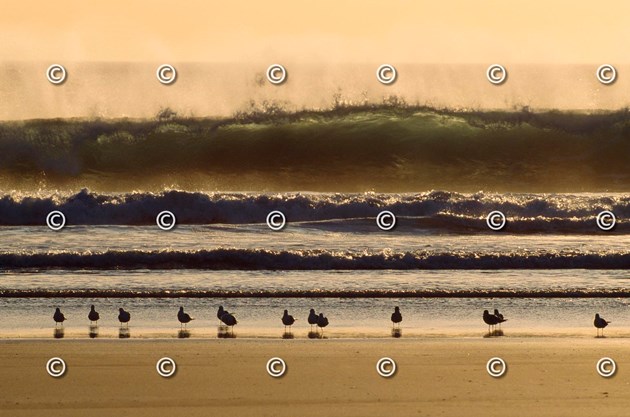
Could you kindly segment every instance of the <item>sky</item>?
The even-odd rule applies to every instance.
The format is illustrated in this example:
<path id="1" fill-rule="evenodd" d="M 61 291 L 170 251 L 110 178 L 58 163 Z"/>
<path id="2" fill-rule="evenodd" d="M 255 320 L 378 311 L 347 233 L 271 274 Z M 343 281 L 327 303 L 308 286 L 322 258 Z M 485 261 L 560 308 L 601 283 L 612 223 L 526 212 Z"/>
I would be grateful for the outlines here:
<path id="1" fill-rule="evenodd" d="M 621 1 L 449 0 L 327 0 L 225 1 L 205 0 L 97 1 L 59 0 L 49 1 L 3 1 L 0 17 L 0 120 L 64 117 L 151 117 L 163 107 L 171 107 L 181 114 L 201 116 L 228 116 L 247 109 L 250 103 L 277 102 L 286 109 L 327 108 L 340 93 L 344 101 L 357 102 L 366 98 L 375 103 L 393 95 L 412 103 L 461 108 L 486 109 L 510 109 L 528 106 L 534 109 L 612 110 L 630 106 L 626 92 L 630 86 L 630 54 L 626 53 L 630 44 L 630 1 Z M 263 82 L 266 68 L 273 63 L 285 64 L 290 78 L 280 87 Z M 384 86 L 375 80 L 375 68 L 384 63 L 395 65 L 399 76 L 393 85 Z M 177 82 L 166 87 L 156 81 L 155 69 L 166 62 L 177 67 Z M 619 80 L 605 87 L 595 79 L 595 71 L 601 63 L 615 65 Z M 504 64 L 509 76 L 500 88 L 489 83 L 485 74 L 489 64 Z M 44 75 L 50 64 L 64 64 L 69 76 L 63 85 L 52 85 Z"/>
<path id="2" fill-rule="evenodd" d="M 28 1 L 4 1 L 0 16 L 0 59 L 4 61 L 111 61 L 248 62 L 290 58 L 306 62 L 368 62 L 384 60 L 413 63 L 471 63 L 498 61 L 506 63 L 563 64 L 608 62 L 622 64 L 629 62 L 630 26 L 627 21 L 630 11 L 630 1 L 520 1 L 386 0 L 319 0 L 233 1 L 195 0 L 107 1 L 57 0 L 48 2 Z"/>

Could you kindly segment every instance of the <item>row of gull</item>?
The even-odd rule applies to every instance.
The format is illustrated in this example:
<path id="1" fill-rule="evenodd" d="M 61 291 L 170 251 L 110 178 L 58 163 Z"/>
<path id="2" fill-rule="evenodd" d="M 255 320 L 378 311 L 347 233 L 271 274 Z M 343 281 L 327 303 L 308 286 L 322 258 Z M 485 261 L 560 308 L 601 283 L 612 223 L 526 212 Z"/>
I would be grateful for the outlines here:
<path id="1" fill-rule="evenodd" d="M 232 328 L 239 323 L 234 314 L 226 310 L 223 306 L 219 306 L 217 313 L 217 317 L 220 321 L 220 325 L 224 325 Z M 322 313 L 317 314 L 314 309 L 311 309 L 307 320 L 311 327 L 315 325 L 323 330 L 329 323 L 328 318 Z M 184 311 L 184 306 L 179 308 L 177 316 L 180 326 L 185 327 L 189 323 L 196 319 Z M 288 313 L 288 310 L 284 310 L 284 313 L 281 319 L 286 331 L 287 327 L 290 329 L 297 319 Z M 124 324 L 128 327 L 131 317 L 131 313 L 121 308 L 119 310 L 118 320 L 122 326 Z M 94 305 L 91 305 L 88 317 L 91 325 L 97 324 L 100 319 L 100 315 L 96 310 Z M 55 325 L 62 325 L 67 320 L 65 316 L 61 311 L 60 308 L 56 308 L 53 318 Z M 398 307 L 395 308 L 398 312 Z"/>
<path id="2" fill-rule="evenodd" d="M 489 313 L 489 310 L 484 310 L 482 319 L 488 326 L 489 335 L 497 331 L 496 327 L 498 324 L 500 332 L 501 324 L 508 320 L 500 313 L 498 309 L 494 309 L 494 313 Z M 314 308 L 310 310 L 307 320 L 313 331 L 313 325 L 322 330 L 330 324 L 328 318 L 322 313 L 317 314 Z M 233 328 L 238 322 L 234 314 L 229 312 L 222 307 L 224 306 L 219 306 L 217 314 L 220 324 Z M 603 330 L 610 322 L 603 318 L 597 313 L 594 320 L 594 325 L 597 330 L 597 336 L 603 336 Z M 180 307 L 177 316 L 180 325 L 184 327 L 195 318 L 184 311 L 184 307 Z M 396 306 L 391 316 L 392 326 L 399 329 L 403 318 L 399 307 Z M 285 327 L 285 331 L 293 325 L 297 319 L 288 313 L 285 309 L 281 321 Z M 118 319 L 121 325 L 128 324 L 131 319 L 131 314 L 122 308 L 119 308 L 119 312 Z M 100 316 L 96 309 L 92 304 L 88 316 L 90 324 L 98 323 Z M 66 320 L 65 315 L 61 312 L 60 308 L 56 308 L 53 318 L 56 325 L 61 324 Z"/>

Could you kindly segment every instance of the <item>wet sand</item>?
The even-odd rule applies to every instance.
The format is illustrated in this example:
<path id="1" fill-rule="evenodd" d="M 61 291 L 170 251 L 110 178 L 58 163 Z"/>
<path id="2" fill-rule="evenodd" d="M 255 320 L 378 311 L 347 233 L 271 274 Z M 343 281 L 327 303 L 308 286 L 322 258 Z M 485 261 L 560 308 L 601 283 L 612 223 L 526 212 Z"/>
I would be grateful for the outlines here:
<path id="1" fill-rule="evenodd" d="M 490 339 L 445 338 L 441 339 L 276 340 L 8 340 L 0 341 L 0 362 L 3 376 L 0 380 L 0 415 L 23 416 L 179 416 L 233 415 L 238 416 L 335 416 L 431 415 L 460 416 L 464 414 L 491 416 L 589 416 L 596 412 L 601 416 L 623 415 L 630 405 L 627 389 L 630 377 L 625 371 L 630 358 L 626 340 L 610 338 L 601 339 L 551 338 L 505 338 Z M 597 375 L 595 364 L 603 356 L 613 357 L 618 365 L 617 375 L 608 379 Z M 377 374 L 375 366 L 378 359 L 385 356 L 393 357 L 399 370 L 392 378 L 386 379 Z M 168 380 L 156 373 L 155 362 L 165 355 L 177 361 L 177 373 Z M 508 362 L 508 372 L 501 378 L 491 378 L 486 371 L 486 362 L 496 355 Z M 53 378 L 46 373 L 45 364 L 53 356 L 61 356 L 69 367 L 62 378 Z M 266 371 L 267 360 L 275 356 L 283 357 L 289 369 L 282 378 L 271 378 Z"/>

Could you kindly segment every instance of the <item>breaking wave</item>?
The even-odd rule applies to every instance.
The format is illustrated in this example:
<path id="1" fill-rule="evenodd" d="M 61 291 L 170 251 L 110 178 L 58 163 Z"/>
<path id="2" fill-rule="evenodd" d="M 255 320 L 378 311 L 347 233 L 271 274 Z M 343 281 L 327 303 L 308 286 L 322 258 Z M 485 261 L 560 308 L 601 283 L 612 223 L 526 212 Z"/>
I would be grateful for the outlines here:
<path id="1" fill-rule="evenodd" d="M 35 195 L 20 193 L 7 194 L 0 197 L 0 225 L 10 226 L 29 225 L 43 225 L 47 214 L 53 210 L 61 210 L 65 215 L 69 225 L 154 225 L 156 214 L 163 210 L 175 212 L 178 224 L 247 224 L 264 223 L 268 213 L 273 210 L 280 210 L 285 213 L 289 224 L 311 223 L 315 227 L 346 228 L 366 226 L 373 230 L 374 217 L 382 210 L 392 210 L 399 218 L 397 231 L 425 229 L 459 233 L 488 231 L 485 221 L 487 214 L 494 210 L 501 210 L 508 218 L 507 230 L 512 233 L 552 232 L 573 233 L 602 233 L 595 225 L 595 218 L 600 211 L 607 210 L 614 212 L 618 219 L 615 233 L 630 233 L 630 223 L 625 220 L 630 217 L 630 196 L 619 194 L 600 195 L 578 194 L 505 194 L 482 193 L 466 194 L 442 191 L 411 194 L 381 194 L 373 193 L 351 194 L 284 193 L 274 194 L 214 193 L 167 191 L 156 193 L 139 192 L 123 194 L 101 194 L 83 190 L 75 194 Z"/>
<path id="2" fill-rule="evenodd" d="M 572 112 L 490 111 L 461 111 L 394 104 L 385 106 L 361 106 L 320 111 L 254 113 L 227 119 L 171 118 L 167 120 L 40 120 L 0 123 L 0 186 L 32 189 L 76 186 L 102 190 L 161 189 L 169 185 L 182 189 L 285 191 L 294 190 L 356 192 L 368 191 L 401 192 L 435 189 L 446 189 L 469 192 L 478 190 L 539 192 L 630 191 L 630 113 L 626 109 L 615 112 L 589 114 Z"/>
<path id="3" fill-rule="evenodd" d="M 630 251 L 597 253 L 574 251 L 536 251 L 484 253 L 468 252 L 458 252 L 440 253 L 424 251 L 393 252 L 387 251 L 340 252 L 325 250 L 277 250 L 220 248 L 211 250 L 180 251 L 172 250 L 150 251 L 132 250 L 128 251 L 25 253 L 0 253 L 0 263 L 2 270 L 37 270 L 54 269 L 77 270 L 146 269 L 150 270 L 189 269 L 228 270 L 403 270 L 426 269 L 483 270 L 518 269 L 630 269 Z"/>

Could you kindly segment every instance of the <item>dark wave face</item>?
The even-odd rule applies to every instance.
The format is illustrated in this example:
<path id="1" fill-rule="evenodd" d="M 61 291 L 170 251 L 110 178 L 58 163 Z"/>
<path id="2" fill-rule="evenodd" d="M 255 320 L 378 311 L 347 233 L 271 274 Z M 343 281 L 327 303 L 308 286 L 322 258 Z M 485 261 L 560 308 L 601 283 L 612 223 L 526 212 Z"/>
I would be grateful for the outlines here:
<path id="1" fill-rule="evenodd" d="M 480 190 L 523 192 L 622 192 L 630 190 L 630 116 L 627 110 L 598 114 L 517 111 L 513 112 L 486 112 L 441 110 L 395 104 L 390 105 L 343 108 L 322 112 L 307 111 L 290 114 L 272 106 L 267 112 L 249 114 L 223 120 L 170 118 L 150 121 L 119 120 L 115 121 L 43 120 L 0 123 L 0 186 L 6 189 L 77 189 L 85 187 L 100 191 L 161 190 L 166 186 L 180 189 L 276 191 L 304 190 L 326 192 L 409 192 L 432 189 L 472 192 Z"/>
<path id="2" fill-rule="evenodd" d="M 3 270 L 38 270 L 53 269 L 76 270 L 106 270 L 123 269 L 127 270 L 148 269 L 158 270 L 181 269 L 234 270 L 427 270 L 433 269 L 474 270 L 527 269 L 630 269 L 630 252 L 590 253 L 566 251 L 560 252 L 549 251 L 497 253 L 456 252 L 440 253 L 421 251 L 395 252 L 388 251 L 360 252 L 339 252 L 324 250 L 280 251 L 276 250 L 219 248 L 210 250 L 184 251 L 165 250 L 161 251 L 144 251 L 138 250 L 93 252 L 29 253 L 0 253 L 0 264 Z"/>
<path id="3" fill-rule="evenodd" d="M 342 229 L 356 231 L 374 229 L 374 219 L 381 210 L 389 210 L 399 216 L 397 232 L 425 230 L 458 233 L 489 232 L 485 218 L 492 210 L 501 210 L 508 218 L 507 230 L 511 233 L 602 233 L 596 226 L 596 215 L 604 210 L 610 210 L 617 216 L 618 224 L 612 233 L 630 233 L 630 196 L 621 194 L 607 195 L 531 194 L 497 194 L 483 193 L 467 194 L 439 191 L 415 194 L 320 194 L 294 193 L 272 194 L 212 193 L 169 191 L 154 193 L 140 192 L 125 194 L 101 194 L 83 190 L 76 194 L 34 195 L 17 192 L 0 197 L 0 225 L 43 225 L 47 214 L 53 210 L 61 210 L 65 215 L 69 225 L 155 225 L 157 212 L 167 209 L 175 213 L 179 224 L 264 224 L 267 214 L 273 210 L 281 210 L 286 216 L 289 223 L 311 222 L 313 226 L 335 230 Z"/>

